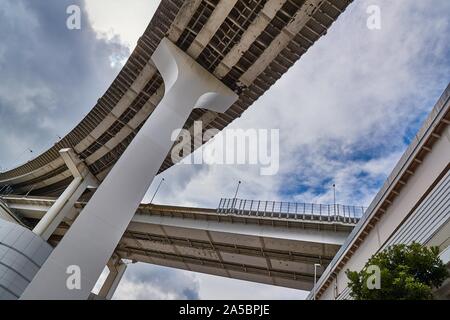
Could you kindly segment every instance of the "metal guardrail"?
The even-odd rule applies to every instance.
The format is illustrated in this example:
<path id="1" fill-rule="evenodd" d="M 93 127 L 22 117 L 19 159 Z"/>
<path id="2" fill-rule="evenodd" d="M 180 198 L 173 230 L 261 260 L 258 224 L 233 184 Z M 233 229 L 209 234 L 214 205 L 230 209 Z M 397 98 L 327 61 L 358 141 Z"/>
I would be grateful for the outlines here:
<path id="1" fill-rule="evenodd" d="M 347 223 L 357 223 L 364 214 L 366 208 L 359 206 L 351 206 L 339 204 L 324 204 L 302 203 L 267 201 L 230 198 L 221 198 L 217 211 L 218 213 L 227 214 L 231 214 L 266 217 L 319 221 L 337 221 Z"/>

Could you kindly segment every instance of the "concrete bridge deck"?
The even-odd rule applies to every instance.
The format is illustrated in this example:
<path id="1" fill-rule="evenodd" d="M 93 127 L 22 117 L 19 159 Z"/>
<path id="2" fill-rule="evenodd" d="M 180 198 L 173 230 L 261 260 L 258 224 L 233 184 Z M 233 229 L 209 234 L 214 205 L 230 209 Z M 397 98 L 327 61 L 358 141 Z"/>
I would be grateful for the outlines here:
<path id="1" fill-rule="evenodd" d="M 304 290 L 310 290 L 313 285 L 315 262 L 323 266 L 317 270 L 319 276 L 335 255 L 355 225 L 352 221 L 338 220 L 306 216 L 292 217 L 274 217 L 236 213 L 219 213 L 220 209 L 196 208 L 142 204 L 139 208 L 116 249 L 115 254 L 124 259 L 148 263 L 215 275 Z M 9 208 L 29 224 L 33 225 L 44 216 L 55 200 L 51 198 L 6 196 L 2 199 L 8 204 Z M 80 202 L 75 205 L 74 210 L 60 225 L 48 242 L 56 246 L 85 204 Z"/>

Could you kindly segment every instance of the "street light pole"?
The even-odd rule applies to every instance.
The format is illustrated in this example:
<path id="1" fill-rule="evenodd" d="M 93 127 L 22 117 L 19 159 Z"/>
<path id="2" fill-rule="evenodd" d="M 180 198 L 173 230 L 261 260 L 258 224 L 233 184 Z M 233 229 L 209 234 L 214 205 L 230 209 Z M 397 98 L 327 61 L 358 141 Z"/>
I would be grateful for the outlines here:
<path id="1" fill-rule="evenodd" d="M 313 300 L 316 300 L 316 291 L 317 275 L 317 267 L 320 267 L 321 265 L 322 264 L 315 263 L 314 266 L 314 282 L 313 293 L 314 297 L 313 295 Z"/>
<path id="2" fill-rule="evenodd" d="M 149 204 L 152 204 L 155 197 L 160 188 L 161 185 L 165 180 L 163 177 L 159 184 Z"/>
<path id="3" fill-rule="evenodd" d="M 335 220 L 336 218 L 336 186 L 337 185 L 333 184 L 333 189 L 334 200 L 333 202 L 334 206 L 334 210 Z"/>
<path id="4" fill-rule="evenodd" d="M 235 205 L 237 200 L 237 196 L 241 182 L 242 181 L 238 181 L 238 183 L 235 194 L 233 199 L 233 203 L 232 208 L 234 213 Z"/>

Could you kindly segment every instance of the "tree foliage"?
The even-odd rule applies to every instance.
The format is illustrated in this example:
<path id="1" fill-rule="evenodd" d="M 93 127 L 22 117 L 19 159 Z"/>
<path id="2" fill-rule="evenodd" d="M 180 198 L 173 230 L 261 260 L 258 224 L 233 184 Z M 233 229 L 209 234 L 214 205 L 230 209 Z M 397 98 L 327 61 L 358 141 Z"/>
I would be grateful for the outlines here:
<path id="1" fill-rule="evenodd" d="M 438 247 L 427 247 L 417 243 L 413 243 L 409 245 L 400 244 L 392 246 L 372 256 L 368 261 L 363 269 L 359 272 L 347 270 L 346 273 L 350 281 L 348 286 L 351 290 L 351 296 L 357 300 L 423 300 L 432 299 L 432 288 L 440 286 L 449 275 L 446 267 L 438 256 L 439 252 Z M 379 271 L 380 288 L 376 289 L 367 284 L 373 281 L 374 273 L 369 266 L 377 266 Z"/>

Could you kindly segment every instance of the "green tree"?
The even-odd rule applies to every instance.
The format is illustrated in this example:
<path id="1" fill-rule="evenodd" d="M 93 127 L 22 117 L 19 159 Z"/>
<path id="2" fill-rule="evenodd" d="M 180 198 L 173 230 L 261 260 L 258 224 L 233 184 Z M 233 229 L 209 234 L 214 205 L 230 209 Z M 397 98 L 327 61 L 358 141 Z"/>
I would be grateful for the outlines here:
<path id="1" fill-rule="evenodd" d="M 449 275 L 446 267 L 438 256 L 439 252 L 438 247 L 427 247 L 417 243 L 413 243 L 409 245 L 400 244 L 392 246 L 372 256 L 368 261 L 363 269 L 359 272 L 347 270 L 346 273 L 350 281 L 348 286 L 351 290 L 351 296 L 357 300 L 425 300 L 432 299 L 432 288 L 440 286 Z M 379 280 L 379 288 L 373 288 L 374 284 L 376 285 L 376 280 Z M 374 268 L 380 273 L 374 272 Z"/>

